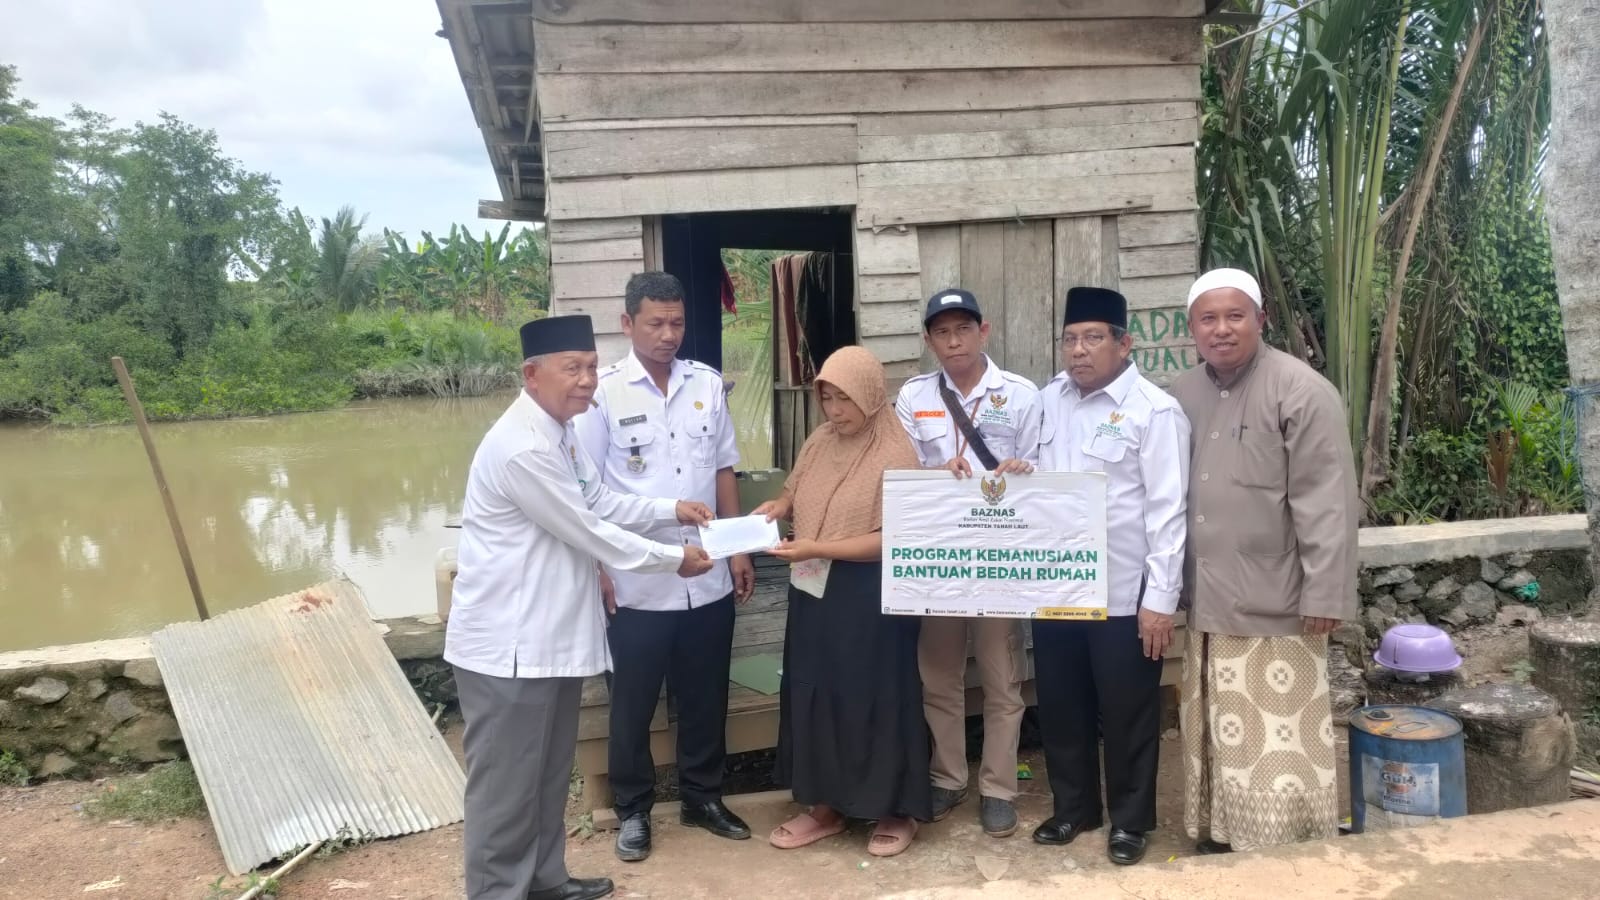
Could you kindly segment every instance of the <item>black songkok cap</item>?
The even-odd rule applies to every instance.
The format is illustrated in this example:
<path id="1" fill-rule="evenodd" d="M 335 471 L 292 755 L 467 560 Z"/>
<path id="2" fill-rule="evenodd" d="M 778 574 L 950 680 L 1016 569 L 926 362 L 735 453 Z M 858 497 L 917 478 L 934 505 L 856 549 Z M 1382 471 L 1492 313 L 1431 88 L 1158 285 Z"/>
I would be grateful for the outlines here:
<path id="1" fill-rule="evenodd" d="M 1088 322 L 1102 322 L 1119 329 L 1126 330 L 1128 323 L 1127 300 L 1117 291 L 1096 287 L 1072 287 L 1066 294 L 1063 327 L 1074 324 Z"/>
<path id="2" fill-rule="evenodd" d="M 587 315 L 564 315 L 529 321 L 520 328 L 520 336 L 524 359 L 545 354 L 567 351 L 595 351 L 596 347 L 591 317 Z"/>

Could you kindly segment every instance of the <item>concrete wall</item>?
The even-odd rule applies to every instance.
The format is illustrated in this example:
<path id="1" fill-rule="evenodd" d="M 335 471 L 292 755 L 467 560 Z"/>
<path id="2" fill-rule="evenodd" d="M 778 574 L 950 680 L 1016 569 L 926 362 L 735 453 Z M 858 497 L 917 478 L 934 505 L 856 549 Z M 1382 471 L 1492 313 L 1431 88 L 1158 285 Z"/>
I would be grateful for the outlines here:
<path id="1" fill-rule="evenodd" d="M 1361 541 L 1363 611 L 1358 622 L 1348 623 L 1335 637 L 1346 652 L 1331 655 L 1347 676 L 1365 661 L 1370 647 L 1386 628 L 1400 621 L 1427 621 L 1451 629 L 1498 620 L 1508 625 L 1583 610 L 1590 587 L 1584 516 L 1576 515 L 1362 530 Z M 181 738 L 147 639 L 137 638 L 0 654 L 0 751 L 12 752 L 36 777 L 87 776 L 120 766 L 176 759 L 183 754 Z M 442 662 L 444 629 L 435 615 L 376 623 L 425 704 L 448 703 L 455 698 L 449 667 Z"/>

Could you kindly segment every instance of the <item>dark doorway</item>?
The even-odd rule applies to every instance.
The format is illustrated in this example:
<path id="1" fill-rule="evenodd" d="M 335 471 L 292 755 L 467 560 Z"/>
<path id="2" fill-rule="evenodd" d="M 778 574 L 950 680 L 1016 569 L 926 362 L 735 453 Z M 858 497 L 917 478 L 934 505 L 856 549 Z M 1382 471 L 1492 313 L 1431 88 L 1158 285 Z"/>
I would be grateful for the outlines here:
<path id="1" fill-rule="evenodd" d="M 833 302 L 813 310 L 805 327 L 808 338 L 816 336 L 813 352 L 825 357 L 832 349 L 855 342 L 853 241 L 850 209 L 834 210 L 795 210 L 662 216 L 661 220 L 663 268 L 683 281 L 690 298 L 687 307 L 688 331 L 680 355 L 722 369 L 722 309 L 720 301 L 723 272 L 722 249 L 767 250 L 833 253 Z"/>
<path id="2" fill-rule="evenodd" d="M 662 266 L 684 282 L 687 293 L 687 333 L 679 356 L 712 365 L 737 382 L 729 399 L 740 435 L 741 467 L 789 469 L 803 440 L 821 417 L 811 393 L 811 378 L 833 349 L 856 343 L 852 214 L 848 208 L 668 216 L 659 220 Z M 744 297 L 741 302 L 767 302 L 771 328 L 766 344 L 758 350 L 746 342 L 726 343 L 725 336 L 748 339 L 747 320 L 725 319 L 722 302 L 724 279 L 729 278 L 723 251 L 772 251 L 770 297 Z M 771 361 L 740 376 L 727 371 L 728 350 Z"/>

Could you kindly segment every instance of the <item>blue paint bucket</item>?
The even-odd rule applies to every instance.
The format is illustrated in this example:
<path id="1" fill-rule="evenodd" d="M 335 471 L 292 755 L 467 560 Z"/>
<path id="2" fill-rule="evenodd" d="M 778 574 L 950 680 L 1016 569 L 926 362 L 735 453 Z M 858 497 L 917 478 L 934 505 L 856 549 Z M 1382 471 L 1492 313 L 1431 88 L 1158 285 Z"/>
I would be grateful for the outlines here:
<path id="1" fill-rule="evenodd" d="M 1386 705 L 1363 707 L 1352 712 L 1349 723 L 1349 762 L 1353 831 L 1357 833 L 1413 827 L 1467 814 L 1463 730 L 1460 721 L 1441 711 L 1416 706 Z"/>

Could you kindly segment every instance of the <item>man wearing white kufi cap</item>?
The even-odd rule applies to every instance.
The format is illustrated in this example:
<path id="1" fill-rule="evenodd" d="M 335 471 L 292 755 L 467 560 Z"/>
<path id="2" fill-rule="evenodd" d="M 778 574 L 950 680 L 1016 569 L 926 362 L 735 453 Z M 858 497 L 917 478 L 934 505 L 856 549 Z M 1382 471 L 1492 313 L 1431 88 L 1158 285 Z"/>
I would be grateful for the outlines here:
<path id="1" fill-rule="evenodd" d="M 1204 365 L 1182 375 L 1171 389 L 1193 426 L 1193 453 L 1187 501 L 1188 535 L 1183 592 L 1191 637 L 1184 659 L 1182 721 L 1186 761 L 1186 829 L 1203 853 L 1250 849 L 1336 835 L 1338 812 L 1335 751 L 1327 677 L 1327 635 L 1357 612 L 1357 497 L 1353 455 L 1340 397 L 1331 384 L 1303 362 L 1263 343 L 1262 295 L 1255 277 L 1239 269 L 1216 269 L 1198 279 L 1188 295 L 1188 322 Z"/>

